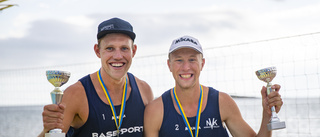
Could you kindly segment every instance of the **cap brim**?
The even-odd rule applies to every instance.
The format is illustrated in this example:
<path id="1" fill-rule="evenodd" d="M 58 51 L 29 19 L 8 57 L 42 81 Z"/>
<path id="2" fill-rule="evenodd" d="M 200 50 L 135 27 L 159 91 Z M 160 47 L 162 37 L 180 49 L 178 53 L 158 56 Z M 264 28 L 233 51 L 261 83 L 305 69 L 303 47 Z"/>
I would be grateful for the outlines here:
<path id="1" fill-rule="evenodd" d="M 107 34 L 114 33 L 120 33 L 128 35 L 134 42 L 135 37 L 136 37 L 135 33 L 129 31 L 121 30 L 104 30 L 106 31 L 102 31 L 97 34 L 97 39 L 99 39 L 103 37 Z"/>
<path id="2" fill-rule="evenodd" d="M 190 48 L 202 54 L 201 50 L 189 45 L 182 45 L 184 46 L 180 46 L 170 50 L 169 53 L 169 54 L 179 49 L 184 48 Z"/>

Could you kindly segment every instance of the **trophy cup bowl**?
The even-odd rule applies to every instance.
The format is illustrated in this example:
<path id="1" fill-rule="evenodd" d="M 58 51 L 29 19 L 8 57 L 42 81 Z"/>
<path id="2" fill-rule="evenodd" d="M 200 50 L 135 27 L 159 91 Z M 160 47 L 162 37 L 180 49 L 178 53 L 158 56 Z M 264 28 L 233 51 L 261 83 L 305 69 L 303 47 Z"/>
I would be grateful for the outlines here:
<path id="1" fill-rule="evenodd" d="M 46 73 L 47 78 L 50 83 L 56 88 L 50 93 L 53 105 L 54 104 L 59 104 L 61 101 L 63 96 L 63 92 L 60 89 L 61 86 L 65 84 L 69 80 L 70 74 L 70 72 L 57 70 L 47 70 Z M 46 132 L 45 137 L 65 137 L 65 133 L 64 132 L 63 134 L 61 129 L 53 129 L 48 132 L 50 133 L 47 133 Z"/>
<path id="2" fill-rule="evenodd" d="M 267 83 L 272 81 L 273 79 L 276 75 L 277 71 L 275 67 L 269 67 L 267 68 L 266 68 L 256 71 L 256 74 L 259 79 Z"/>
<path id="3" fill-rule="evenodd" d="M 266 68 L 258 70 L 255 72 L 259 80 L 263 81 L 267 83 L 266 89 L 267 87 L 267 93 L 268 95 L 273 91 L 271 87 L 272 86 L 271 82 L 274 78 L 275 77 L 277 72 L 276 67 L 270 67 Z M 282 122 L 281 122 L 276 113 L 275 109 L 274 105 L 271 109 L 272 113 L 272 115 L 268 125 L 267 124 L 268 130 L 275 130 L 285 128 L 286 126 L 284 121 Z"/>

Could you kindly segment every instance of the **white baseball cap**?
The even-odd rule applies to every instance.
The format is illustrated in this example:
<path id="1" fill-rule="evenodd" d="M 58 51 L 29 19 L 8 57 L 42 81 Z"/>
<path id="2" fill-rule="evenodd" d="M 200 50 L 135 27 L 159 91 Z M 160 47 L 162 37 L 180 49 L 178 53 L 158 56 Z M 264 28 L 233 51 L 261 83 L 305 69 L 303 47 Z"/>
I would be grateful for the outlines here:
<path id="1" fill-rule="evenodd" d="M 183 36 L 178 38 L 174 40 L 173 41 L 169 50 L 169 54 L 178 49 L 183 48 L 191 48 L 199 52 L 199 53 L 203 54 L 203 52 L 202 47 L 197 39 L 193 37 L 189 36 L 185 35 L 187 36 Z"/>

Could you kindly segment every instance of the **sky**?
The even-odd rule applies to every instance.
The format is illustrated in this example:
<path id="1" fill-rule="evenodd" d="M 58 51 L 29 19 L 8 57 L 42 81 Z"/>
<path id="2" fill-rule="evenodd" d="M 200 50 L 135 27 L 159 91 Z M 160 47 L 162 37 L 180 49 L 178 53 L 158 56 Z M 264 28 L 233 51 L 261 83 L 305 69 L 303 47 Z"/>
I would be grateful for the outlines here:
<path id="1" fill-rule="evenodd" d="M 320 31 L 320 2 L 316 0 L 309 0 L 305 1 L 299 0 L 231 0 L 227 1 L 215 0 L 202 0 L 198 1 L 180 0 L 173 1 L 169 0 L 155 1 L 142 0 L 128 1 L 110 1 L 106 0 L 102 1 L 96 0 L 87 1 L 79 0 L 10 0 L 0 4 L 18 4 L 16 6 L 0 11 L 0 60 L 0 70 L 7 70 L 47 66 L 71 64 L 98 61 L 93 51 L 93 45 L 97 42 L 96 37 L 97 27 L 100 22 L 113 17 L 119 17 L 130 22 L 133 26 L 134 30 L 137 35 L 135 42 L 138 46 L 137 56 L 143 56 L 167 53 L 170 44 L 173 39 L 185 35 L 190 35 L 199 39 L 204 47 L 224 46 L 223 45 L 295 35 Z"/>
<path id="2" fill-rule="evenodd" d="M 184 35 L 188 35 L 198 38 L 204 49 L 209 48 L 255 41 L 320 32 L 320 1 L 316 0 L 309 0 L 305 1 L 299 0 L 230 0 L 226 1 L 220 0 L 201 0 L 197 1 L 185 0 L 166 0 L 156 1 L 144 0 L 124 1 L 92 0 L 88 1 L 80 0 L 9 0 L 0 4 L 17 4 L 17 6 L 11 7 L 0 12 L 0 73 L 4 75 L 0 81 L 0 94 L 4 95 L 0 98 L 0 104 L 13 104 L 19 101 L 24 103 L 23 97 L 26 100 L 39 100 L 28 92 L 24 94 L 25 89 L 30 89 L 25 82 L 13 88 L 17 82 L 13 82 L 15 77 L 19 76 L 21 72 L 15 72 L 15 70 L 35 68 L 42 68 L 48 66 L 62 66 L 76 64 L 83 64 L 95 62 L 100 62 L 93 50 L 93 46 L 97 41 L 96 36 L 98 24 L 103 21 L 115 17 L 119 17 L 131 23 L 136 34 L 135 43 L 138 47 L 137 53 L 135 57 L 141 57 L 162 54 L 167 54 L 172 40 Z M 48 92 L 37 92 L 39 98 L 46 96 L 47 98 L 42 100 L 49 100 Z M 46 83 L 38 86 L 45 86 L 45 89 L 53 88 L 46 80 L 44 76 L 42 80 Z M 76 81 L 79 76 L 73 75 L 71 81 Z M 157 96 L 161 95 L 162 91 L 154 94 Z M 34 81 L 28 77 L 28 82 Z M 298 53 L 290 53 L 289 58 L 290 56 Z M 25 75 L 21 80 L 29 75 Z M 14 76 L 10 75 L 14 72 Z M 150 84 L 153 84 L 151 79 Z M 299 52 L 299 50 L 292 51 Z M 12 95 L 19 94 L 19 96 Z"/>

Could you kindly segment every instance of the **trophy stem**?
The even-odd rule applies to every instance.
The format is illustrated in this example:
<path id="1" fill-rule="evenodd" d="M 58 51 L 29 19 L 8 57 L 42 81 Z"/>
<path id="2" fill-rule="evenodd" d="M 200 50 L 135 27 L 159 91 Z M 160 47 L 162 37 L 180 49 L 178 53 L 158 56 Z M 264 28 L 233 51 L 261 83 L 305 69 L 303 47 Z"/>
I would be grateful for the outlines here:
<path id="1" fill-rule="evenodd" d="M 275 109 L 275 108 L 273 105 L 271 108 L 272 113 L 272 117 L 270 121 L 280 121 L 280 120 L 277 115 Z M 267 85 L 266 89 L 267 87 L 267 94 L 268 96 L 271 92 L 275 91 L 271 88 L 272 84 L 271 82 L 268 82 Z"/>
<path id="2" fill-rule="evenodd" d="M 285 122 L 281 122 L 275 110 L 275 108 L 273 105 L 271 108 L 272 115 L 268 125 L 266 126 L 268 126 L 268 130 L 272 130 L 281 129 L 286 127 L 285 124 Z M 267 82 L 267 95 L 268 95 L 272 92 L 275 90 L 271 88 L 272 84 L 271 82 Z"/>
<path id="3" fill-rule="evenodd" d="M 60 87 L 55 87 L 55 89 L 50 93 L 53 105 L 54 104 L 59 104 L 61 101 L 63 96 L 63 92 L 58 88 Z"/>
<path id="4" fill-rule="evenodd" d="M 267 85 L 266 88 L 267 88 L 267 95 L 269 95 L 271 92 L 275 91 L 271 87 L 272 86 L 272 83 L 271 82 L 267 82 Z M 272 114 L 274 114 L 273 112 L 275 112 L 275 107 L 274 106 L 271 108 Z M 276 113 L 275 113 L 276 114 Z"/>

